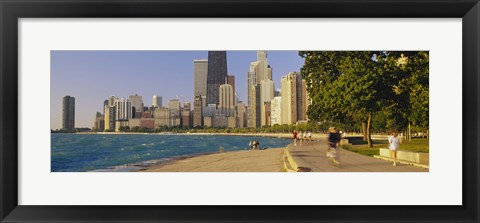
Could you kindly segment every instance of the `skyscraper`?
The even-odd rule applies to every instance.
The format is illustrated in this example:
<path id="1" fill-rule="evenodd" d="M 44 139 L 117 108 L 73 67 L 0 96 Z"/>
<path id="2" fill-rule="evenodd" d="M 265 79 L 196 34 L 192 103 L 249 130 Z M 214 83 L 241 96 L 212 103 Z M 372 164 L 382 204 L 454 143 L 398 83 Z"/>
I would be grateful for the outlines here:
<path id="1" fill-rule="evenodd" d="M 281 103 L 282 97 L 280 96 L 275 96 L 271 101 L 271 125 L 280 124 L 282 124 L 281 118 Z"/>
<path id="2" fill-rule="evenodd" d="M 116 111 L 116 110 L 115 106 L 106 105 L 104 108 L 104 129 L 106 131 L 110 131 L 115 130 Z"/>
<path id="3" fill-rule="evenodd" d="M 247 123 L 248 127 L 258 127 L 261 125 L 265 125 L 266 121 L 263 110 L 264 110 L 264 102 L 269 102 L 273 97 L 273 92 L 272 69 L 268 64 L 267 53 L 266 51 L 257 51 L 257 61 L 251 62 L 250 64 L 250 68 L 247 74 L 247 94 L 248 98 L 247 117 Z M 258 97 L 253 94 L 254 86 L 260 85 L 262 81 L 266 81 L 261 88 L 260 93 Z M 255 119 L 261 120 L 257 123 Z"/>
<path id="4" fill-rule="evenodd" d="M 143 100 L 141 95 L 136 94 L 134 95 L 130 95 L 128 99 L 130 100 L 132 107 L 132 118 L 141 118 L 143 115 L 143 111 L 144 107 Z"/>
<path id="5" fill-rule="evenodd" d="M 236 92 L 235 91 L 235 76 L 233 75 L 228 75 L 227 78 L 227 84 L 231 85 L 233 90 L 233 91 L 234 96 Z"/>
<path id="6" fill-rule="evenodd" d="M 194 96 L 201 95 L 204 108 L 206 105 L 207 85 L 208 64 L 208 60 L 204 59 L 202 60 L 195 60 L 193 61 L 194 65 Z"/>
<path id="7" fill-rule="evenodd" d="M 203 118 L 203 104 L 201 95 L 197 95 L 194 99 L 194 102 L 193 127 L 202 126 L 203 126 L 203 122 L 202 124 Z"/>
<path id="8" fill-rule="evenodd" d="M 116 120 L 127 120 L 132 118 L 132 104 L 130 100 L 122 98 L 115 100 L 116 115 L 115 113 Z"/>
<path id="9" fill-rule="evenodd" d="M 300 74 L 295 72 L 291 72 L 281 78 L 281 116 L 282 124 L 294 124 L 299 121 L 306 120 L 306 82 L 302 78 Z"/>
<path id="10" fill-rule="evenodd" d="M 261 94 L 261 99 L 260 103 L 261 109 L 261 126 L 268 125 L 271 123 L 270 116 L 266 117 L 267 112 L 266 105 L 270 106 L 270 104 L 269 104 L 274 97 L 274 84 L 273 80 L 267 79 L 263 79 L 265 80 L 261 80 L 260 85 L 261 91 L 260 96 Z"/>
<path id="11" fill-rule="evenodd" d="M 221 115 L 230 116 L 234 116 L 235 112 L 235 99 L 232 86 L 229 84 L 222 84 L 224 85 L 220 85 L 219 92 L 220 90 L 219 99 L 219 110 Z"/>
<path id="12" fill-rule="evenodd" d="M 152 102 L 153 107 L 160 107 L 164 106 L 162 104 L 162 96 L 154 95 L 153 96 L 153 104 Z"/>
<path id="13" fill-rule="evenodd" d="M 208 51 L 208 64 L 206 94 L 206 104 L 214 104 L 218 105 L 219 101 L 219 87 L 224 83 L 227 76 L 227 64 L 226 51 Z"/>
<path id="14" fill-rule="evenodd" d="M 181 125 L 181 107 L 179 99 L 171 99 L 168 103 L 168 107 L 170 111 L 170 114 L 171 122 L 170 126 L 174 126 Z"/>
<path id="15" fill-rule="evenodd" d="M 183 109 L 181 113 L 182 113 L 182 120 L 181 122 L 183 127 L 188 127 L 188 128 L 192 127 L 191 112 L 191 106 L 190 102 L 184 102 L 184 104 Z"/>
<path id="16" fill-rule="evenodd" d="M 261 107 L 260 105 L 261 101 L 260 88 L 260 84 L 255 84 L 257 85 L 252 86 L 252 104 L 255 106 L 252 106 L 251 112 L 251 116 L 248 118 L 251 118 L 250 127 L 258 128 L 261 127 Z"/>
<path id="17" fill-rule="evenodd" d="M 63 97 L 62 119 L 62 129 L 71 130 L 75 129 L 75 98 L 67 95 L 68 96 Z"/>
<path id="18" fill-rule="evenodd" d="M 170 111 L 168 108 L 158 107 L 154 109 L 154 127 L 157 128 L 164 126 L 172 126 L 171 112 Z"/>
<path id="19" fill-rule="evenodd" d="M 236 105 L 236 111 L 238 119 L 238 126 L 239 128 L 243 128 L 246 127 L 246 112 L 245 105 L 242 101 L 238 101 Z"/>
<path id="20" fill-rule="evenodd" d="M 98 131 L 103 131 L 104 129 L 104 115 L 102 113 L 98 112 L 96 112 L 95 121 L 94 120 L 93 130 Z"/>

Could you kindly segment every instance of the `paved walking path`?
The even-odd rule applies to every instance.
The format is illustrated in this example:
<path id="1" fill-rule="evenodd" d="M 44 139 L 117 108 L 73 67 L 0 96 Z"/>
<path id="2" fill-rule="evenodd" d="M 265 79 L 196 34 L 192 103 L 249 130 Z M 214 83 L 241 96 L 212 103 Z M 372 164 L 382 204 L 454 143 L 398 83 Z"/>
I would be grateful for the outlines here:
<path id="1" fill-rule="evenodd" d="M 333 165 L 326 156 L 326 154 L 328 147 L 326 138 L 321 138 L 319 141 L 305 142 L 300 146 L 298 142 L 296 147 L 292 143 L 287 147 L 293 159 L 299 167 L 303 167 L 312 172 L 428 172 L 428 169 L 397 163 L 397 166 L 392 166 L 391 162 L 386 161 L 363 155 L 342 149 L 339 150 L 340 156 L 339 160 L 341 164 L 338 166 Z"/>
<path id="2" fill-rule="evenodd" d="M 151 167 L 142 171 L 151 172 L 284 172 L 284 166 L 282 156 L 285 148 L 277 148 L 279 149 L 255 150 L 246 150 L 212 154 L 194 157 L 178 160 L 173 163 Z"/>

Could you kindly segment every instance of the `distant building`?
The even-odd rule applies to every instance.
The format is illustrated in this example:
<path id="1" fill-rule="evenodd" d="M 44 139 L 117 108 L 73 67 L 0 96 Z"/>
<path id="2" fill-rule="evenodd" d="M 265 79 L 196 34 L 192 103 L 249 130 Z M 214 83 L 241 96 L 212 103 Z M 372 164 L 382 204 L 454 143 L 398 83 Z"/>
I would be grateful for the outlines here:
<path id="1" fill-rule="evenodd" d="M 170 126 L 174 126 L 181 125 L 181 105 L 179 99 L 171 99 L 168 104 L 168 107 L 170 111 L 171 118 L 171 122 Z"/>
<path id="2" fill-rule="evenodd" d="M 302 78 L 300 74 L 295 72 L 291 72 L 281 78 L 281 104 L 282 124 L 294 124 L 300 121 L 306 121 L 306 107 L 307 103 L 306 92 L 306 82 Z"/>
<path id="3" fill-rule="evenodd" d="M 103 131 L 104 129 L 104 115 L 102 113 L 98 112 L 96 114 L 94 123 L 93 128 L 96 131 Z"/>
<path id="4" fill-rule="evenodd" d="M 267 113 L 270 114 L 270 111 L 267 112 L 265 105 L 268 103 L 268 106 L 270 106 L 270 102 L 274 97 L 274 84 L 273 80 L 267 79 L 265 79 L 260 81 L 261 94 L 260 92 L 261 99 L 260 103 L 261 109 L 261 126 L 270 125 L 271 120 L 269 119 L 271 118 L 266 116 Z"/>
<path id="5" fill-rule="evenodd" d="M 271 100 L 274 96 L 273 89 L 272 73 L 272 69 L 268 63 L 267 55 L 267 51 L 257 51 L 257 61 L 251 62 L 250 64 L 250 68 L 247 74 L 247 95 L 248 99 L 247 104 L 248 104 L 247 111 L 247 127 L 259 127 L 266 122 L 265 118 L 262 111 L 264 110 L 263 106 L 263 102 Z M 262 86 L 261 81 L 264 81 L 263 87 L 258 87 L 260 88 L 256 93 L 260 95 L 253 95 L 257 85 Z"/>
<path id="6" fill-rule="evenodd" d="M 227 76 L 227 58 L 226 51 L 208 51 L 208 64 L 206 94 L 206 104 L 214 104 L 218 105 L 219 101 L 219 87 L 224 83 Z"/>
<path id="7" fill-rule="evenodd" d="M 187 101 L 185 102 L 184 103 L 183 108 L 184 112 L 186 110 L 187 111 L 191 111 L 192 107 L 191 108 L 191 103 Z"/>
<path id="8" fill-rule="evenodd" d="M 162 101 L 162 96 L 154 95 L 153 96 L 153 104 L 152 102 L 153 107 L 161 107 L 163 106 Z"/>
<path id="9" fill-rule="evenodd" d="M 231 85 L 227 84 L 222 84 L 224 85 L 220 85 L 219 92 L 220 90 L 219 99 L 219 107 L 218 109 L 220 114 L 227 116 L 227 117 L 236 115 L 235 114 L 235 99 L 233 89 Z"/>
<path id="10" fill-rule="evenodd" d="M 140 119 L 140 126 L 141 128 L 154 129 L 155 127 L 155 120 L 152 118 L 143 118 L 145 119 Z"/>
<path id="11" fill-rule="evenodd" d="M 261 127 L 261 108 L 260 103 L 261 105 L 260 88 L 260 84 L 258 84 L 252 86 L 251 95 L 252 93 L 251 104 L 252 108 L 249 110 L 251 111 L 249 119 L 250 119 L 250 126 L 248 127 L 252 127 L 256 128 Z"/>
<path id="12" fill-rule="evenodd" d="M 129 120 L 124 119 L 122 120 L 116 120 L 115 123 L 115 132 L 120 132 L 120 129 L 123 127 L 129 127 Z"/>
<path id="13" fill-rule="evenodd" d="M 229 116 L 231 117 L 227 117 L 227 123 L 228 121 L 227 126 L 229 128 L 234 128 L 238 126 L 238 118 L 234 116 Z"/>
<path id="14" fill-rule="evenodd" d="M 120 99 L 115 100 L 116 116 L 116 120 L 127 120 L 132 118 L 132 105 L 130 100 L 122 98 Z"/>
<path id="15" fill-rule="evenodd" d="M 212 127 L 228 127 L 228 118 L 230 118 L 226 116 L 221 114 L 217 114 L 217 115 L 212 116 Z"/>
<path id="16" fill-rule="evenodd" d="M 217 108 L 216 104 L 208 104 L 205 108 L 204 106 L 203 115 L 205 117 L 209 116 L 211 117 L 217 114 L 218 112 L 217 113 Z"/>
<path id="17" fill-rule="evenodd" d="M 190 102 L 184 102 L 184 104 L 182 112 L 182 120 L 181 122 L 183 127 L 191 128 L 193 125 L 193 119 L 192 115 L 191 106 Z"/>
<path id="18" fill-rule="evenodd" d="M 143 117 L 144 104 L 143 101 L 142 96 L 141 96 L 137 94 L 133 95 L 130 95 L 129 98 L 128 98 L 131 103 L 132 109 L 132 118 L 139 118 Z"/>
<path id="19" fill-rule="evenodd" d="M 202 126 L 203 126 L 203 104 L 201 95 L 197 95 L 194 99 L 194 108 L 193 127 Z"/>
<path id="20" fill-rule="evenodd" d="M 140 125 L 141 119 L 139 118 L 133 118 L 129 120 L 128 125 L 130 129 L 136 127 L 140 127 Z"/>
<path id="21" fill-rule="evenodd" d="M 182 113 L 182 119 L 181 124 L 182 122 L 182 127 L 191 128 L 191 121 L 190 123 L 191 118 L 190 115 L 191 117 L 191 112 L 189 111 L 183 110 Z"/>
<path id="22" fill-rule="evenodd" d="M 194 65 L 194 96 L 201 95 L 203 104 L 203 108 L 204 107 L 206 106 L 207 84 L 208 64 L 208 60 L 203 59 L 205 60 L 195 60 L 193 61 Z"/>
<path id="23" fill-rule="evenodd" d="M 205 116 L 204 119 L 204 126 L 207 127 L 212 127 L 212 116 Z"/>
<path id="24" fill-rule="evenodd" d="M 227 84 L 231 85 L 232 87 L 233 93 L 235 96 L 235 76 L 233 75 L 227 75 Z"/>
<path id="25" fill-rule="evenodd" d="M 114 96 L 110 96 L 107 100 L 108 101 L 107 104 L 109 106 L 113 106 L 116 104 L 114 104 L 117 99 L 118 101 L 118 97 Z"/>
<path id="26" fill-rule="evenodd" d="M 269 102 L 263 102 L 262 105 L 262 118 L 264 118 L 265 123 L 262 123 L 262 126 L 266 126 L 264 125 L 270 126 L 271 124 L 271 101 L 267 101 Z"/>
<path id="27" fill-rule="evenodd" d="M 280 96 L 275 96 L 271 101 L 271 125 L 279 124 L 280 126 L 282 123 L 282 119 L 281 121 L 282 116 L 281 109 L 281 103 L 282 97 Z"/>
<path id="28" fill-rule="evenodd" d="M 63 97 L 62 120 L 62 129 L 70 130 L 74 130 L 75 128 L 75 97 L 68 96 L 64 96 L 66 97 Z"/>
<path id="29" fill-rule="evenodd" d="M 171 115 L 171 113 L 169 109 L 167 108 L 162 107 L 158 108 L 155 108 L 154 113 L 154 124 L 155 128 L 158 128 L 164 126 L 172 126 Z"/>
<path id="30" fill-rule="evenodd" d="M 108 105 L 104 107 L 104 115 L 105 119 L 104 124 L 104 130 L 106 131 L 110 131 L 115 130 L 116 113 L 116 109 L 115 106 L 110 106 Z"/>
<path id="31" fill-rule="evenodd" d="M 236 111 L 238 120 L 238 124 L 237 127 L 240 128 L 245 128 L 247 126 L 246 119 L 246 111 L 245 104 L 243 102 L 239 101 L 236 105 Z"/>

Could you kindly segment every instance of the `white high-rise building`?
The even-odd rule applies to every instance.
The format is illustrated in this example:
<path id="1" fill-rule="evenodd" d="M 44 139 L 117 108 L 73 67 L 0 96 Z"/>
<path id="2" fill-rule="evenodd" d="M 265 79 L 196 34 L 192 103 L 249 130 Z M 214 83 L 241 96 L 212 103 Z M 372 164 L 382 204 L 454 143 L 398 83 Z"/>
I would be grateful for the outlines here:
<path id="1" fill-rule="evenodd" d="M 268 63 L 267 52 L 265 51 L 257 51 L 257 61 L 250 63 L 250 68 L 247 74 L 247 95 L 248 99 L 247 116 L 247 123 L 248 127 L 259 127 L 267 122 L 265 116 L 262 120 L 261 116 L 264 116 L 263 112 L 259 112 L 263 115 L 257 114 L 260 110 L 264 102 L 269 102 L 273 97 L 273 92 L 270 97 L 270 93 L 266 93 L 267 89 L 265 91 L 266 96 L 262 94 L 262 90 L 260 90 L 260 100 L 253 95 L 252 91 L 256 85 L 261 85 L 261 80 L 272 80 L 272 70 Z M 265 83 L 266 88 L 270 88 L 270 83 Z M 262 100 L 262 99 L 270 98 L 266 101 Z M 257 123 L 257 120 L 260 120 L 260 123 Z M 273 91 L 273 85 L 272 87 L 272 93 Z M 257 100 L 252 100 L 255 98 Z"/>
<path id="2" fill-rule="evenodd" d="M 281 103 L 282 97 L 280 96 L 276 96 L 278 97 L 274 97 L 271 101 L 271 123 L 272 125 L 279 124 L 279 125 L 282 124 L 282 114 L 281 107 L 282 109 Z"/>
<path id="3" fill-rule="evenodd" d="M 282 124 L 294 124 L 300 121 L 306 120 L 307 97 L 306 86 L 306 81 L 302 78 L 300 74 L 295 72 L 291 72 L 281 78 L 281 97 L 282 95 L 281 104 Z"/>
<path id="4" fill-rule="evenodd" d="M 221 115 L 230 116 L 234 116 L 235 114 L 235 99 L 233 89 L 231 85 L 229 84 L 222 84 L 224 85 L 220 85 L 219 92 L 219 109 L 218 109 Z"/>
<path id="5" fill-rule="evenodd" d="M 153 104 L 152 102 L 153 107 L 161 107 L 163 106 L 162 101 L 162 96 L 154 95 L 153 96 Z"/>
<path id="6" fill-rule="evenodd" d="M 114 102 L 116 110 L 116 116 L 115 114 L 116 120 L 127 120 L 132 118 L 132 106 L 131 101 L 127 99 L 121 98 L 122 99 L 118 99 Z"/>

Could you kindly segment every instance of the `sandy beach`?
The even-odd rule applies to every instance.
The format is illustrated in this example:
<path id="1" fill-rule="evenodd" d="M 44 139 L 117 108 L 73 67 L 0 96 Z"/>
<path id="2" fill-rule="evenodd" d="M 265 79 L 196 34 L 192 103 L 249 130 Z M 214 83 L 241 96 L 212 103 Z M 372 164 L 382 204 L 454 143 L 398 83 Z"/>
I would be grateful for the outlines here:
<path id="1" fill-rule="evenodd" d="M 235 151 L 203 155 L 178 160 L 171 163 L 156 165 L 152 166 L 145 170 L 141 170 L 144 172 L 284 172 L 284 168 L 282 158 L 284 148 L 273 148 L 275 149 L 257 150 L 249 150 Z"/>

